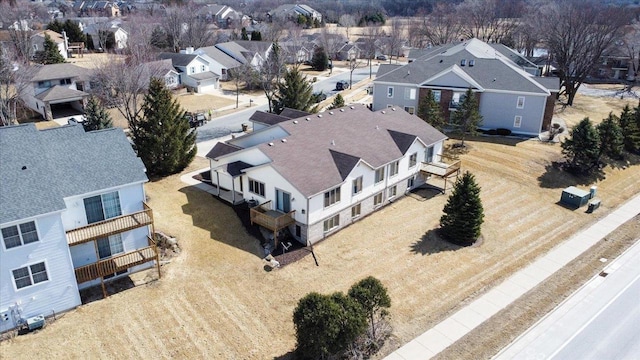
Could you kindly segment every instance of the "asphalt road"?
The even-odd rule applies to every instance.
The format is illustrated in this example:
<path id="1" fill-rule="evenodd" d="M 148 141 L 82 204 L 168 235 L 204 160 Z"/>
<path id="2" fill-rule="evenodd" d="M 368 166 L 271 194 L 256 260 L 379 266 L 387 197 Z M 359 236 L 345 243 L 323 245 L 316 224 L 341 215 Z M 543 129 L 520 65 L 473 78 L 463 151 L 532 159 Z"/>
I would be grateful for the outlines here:
<path id="1" fill-rule="evenodd" d="M 596 276 L 549 314 L 498 354 L 494 359 L 531 359 L 580 360 L 640 359 L 640 243 L 636 243 L 625 253 L 605 268 L 606 277 Z"/>
<path id="2" fill-rule="evenodd" d="M 249 122 L 249 118 L 256 110 L 268 111 L 268 105 L 260 105 L 251 107 L 228 115 L 216 118 L 201 127 L 197 128 L 197 142 L 202 142 L 229 135 L 233 132 L 241 132 L 242 124 Z M 335 90 L 336 81 L 343 80 L 349 81 L 350 75 L 348 71 L 344 72 L 340 72 L 336 70 L 331 77 L 324 79 L 313 84 L 313 91 L 318 92 L 322 91 L 329 97 L 339 92 Z M 364 66 L 354 70 L 352 80 L 354 84 L 365 79 L 369 78 L 369 66 Z M 372 77 L 375 77 L 378 67 L 377 65 L 372 67 Z"/>

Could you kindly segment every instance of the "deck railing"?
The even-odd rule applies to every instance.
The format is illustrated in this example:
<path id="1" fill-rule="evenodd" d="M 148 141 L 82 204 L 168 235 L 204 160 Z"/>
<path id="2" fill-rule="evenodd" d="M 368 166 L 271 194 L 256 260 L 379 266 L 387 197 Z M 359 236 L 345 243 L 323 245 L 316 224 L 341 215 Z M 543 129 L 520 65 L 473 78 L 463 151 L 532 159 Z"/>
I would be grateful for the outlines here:
<path id="1" fill-rule="evenodd" d="M 149 239 L 152 245 L 129 252 L 121 254 L 105 259 L 100 260 L 94 263 L 79 267 L 75 269 L 75 273 L 78 284 L 110 275 L 123 270 L 152 261 L 159 261 L 158 251 L 153 240 Z"/>
<path id="2" fill-rule="evenodd" d="M 260 205 L 250 209 L 250 219 L 252 224 L 257 224 L 271 230 L 279 230 L 296 222 L 294 216 L 295 210 L 285 213 L 271 209 L 271 201 L 268 201 Z"/>
<path id="3" fill-rule="evenodd" d="M 94 223 L 74 229 L 68 230 L 66 233 L 69 246 L 85 243 L 96 239 L 105 237 L 137 228 L 153 224 L 153 214 L 151 209 L 147 204 L 143 202 L 143 210 L 135 213 L 123 215 Z"/>

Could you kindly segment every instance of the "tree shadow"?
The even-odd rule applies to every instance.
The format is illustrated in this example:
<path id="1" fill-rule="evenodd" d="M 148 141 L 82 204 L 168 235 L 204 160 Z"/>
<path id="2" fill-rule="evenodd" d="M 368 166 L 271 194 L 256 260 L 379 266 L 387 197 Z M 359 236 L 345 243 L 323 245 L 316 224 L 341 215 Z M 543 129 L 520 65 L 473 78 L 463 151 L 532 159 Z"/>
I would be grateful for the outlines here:
<path id="1" fill-rule="evenodd" d="M 455 251 L 463 247 L 446 241 L 440 238 L 437 228 L 430 230 L 421 237 L 421 239 L 411 244 L 411 252 L 416 254 L 425 255 L 430 255 L 448 251 Z"/>
<path id="2" fill-rule="evenodd" d="M 273 360 L 292 360 L 296 359 L 296 355 L 295 350 L 292 350 L 282 355 L 274 357 Z"/>
<path id="3" fill-rule="evenodd" d="M 564 188 L 570 186 L 581 185 L 583 186 L 590 185 L 598 181 L 604 180 L 606 177 L 604 172 L 600 169 L 594 171 L 590 174 L 586 175 L 577 175 L 567 171 L 564 167 L 565 162 L 554 161 L 545 166 L 545 172 L 537 179 L 539 183 L 540 187 L 549 189 Z"/>
<path id="4" fill-rule="evenodd" d="M 226 244 L 255 255 L 260 258 L 264 258 L 264 252 L 260 245 L 260 241 L 248 231 L 246 227 L 241 225 L 242 221 L 234 210 L 234 207 L 212 195 L 193 186 L 187 186 L 178 190 L 187 196 L 187 203 L 182 206 L 182 210 L 185 215 L 191 215 L 193 226 L 209 231 L 210 239 Z M 229 226 L 236 226 L 242 228 L 242 236 L 238 236 L 237 231 L 229 231 Z M 231 222 L 238 221 L 237 225 Z"/>
<path id="5" fill-rule="evenodd" d="M 453 134 L 446 134 L 451 138 L 448 140 L 454 140 L 454 142 L 446 145 L 446 148 L 451 151 L 459 151 L 463 154 L 468 152 L 472 145 L 467 143 L 468 141 L 475 142 L 481 142 L 511 146 L 516 146 L 520 143 L 536 137 L 529 136 L 507 135 L 509 136 L 483 134 L 479 135 L 469 136 L 470 135 L 465 136 L 465 147 L 460 146 L 462 139 L 459 135 Z"/>

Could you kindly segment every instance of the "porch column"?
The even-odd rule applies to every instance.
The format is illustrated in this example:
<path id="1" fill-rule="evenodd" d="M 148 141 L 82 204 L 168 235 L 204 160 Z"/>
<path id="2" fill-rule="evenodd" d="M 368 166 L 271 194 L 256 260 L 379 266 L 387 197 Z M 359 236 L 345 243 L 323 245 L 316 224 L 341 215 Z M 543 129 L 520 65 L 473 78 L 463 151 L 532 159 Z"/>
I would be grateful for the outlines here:
<path id="1" fill-rule="evenodd" d="M 217 196 L 220 197 L 220 184 L 219 177 L 219 173 L 216 169 L 217 187 Z"/>
<path id="2" fill-rule="evenodd" d="M 235 179 L 232 175 L 232 205 L 235 205 Z"/>

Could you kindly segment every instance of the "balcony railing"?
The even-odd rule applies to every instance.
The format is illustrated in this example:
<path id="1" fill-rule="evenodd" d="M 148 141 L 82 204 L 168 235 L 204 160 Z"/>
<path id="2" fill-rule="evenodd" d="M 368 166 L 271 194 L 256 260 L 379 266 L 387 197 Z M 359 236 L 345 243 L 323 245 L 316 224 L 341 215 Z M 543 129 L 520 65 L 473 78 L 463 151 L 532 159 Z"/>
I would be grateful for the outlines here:
<path id="1" fill-rule="evenodd" d="M 158 251 L 153 241 L 149 237 L 150 246 L 142 248 L 136 250 L 97 261 L 97 262 L 76 268 L 75 273 L 78 284 L 111 275 L 116 273 L 147 262 L 159 260 Z"/>
<path id="2" fill-rule="evenodd" d="M 273 231 L 276 231 L 295 223 L 294 214 L 295 210 L 285 213 L 271 209 L 271 201 L 268 201 L 260 205 L 250 209 L 250 219 L 252 224 L 257 224 Z"/>
<path id="3" fill-rule="evenodd" d="M 452 160 L 442 155 L 438 161 L 424 162 L 421 167 L 421 171 L 431 174 L 443 177 L 447 177 L 452 174 L 459 171 L 461 167 L 461 160 Z M 445 158 L 447 162 L 444 162 Z"/>
<path id="4" fill-rule="evenodd" d="M 143 210 L 132 214 L 123 215 L 105 220 L 67 231 L 68 246 L 72 246 L 92 241 L 96 239 L 105 237 L 137 228 L 153 224 L 153 215 L 152 211 L 147 204 L 143 202 Z"/>
<path id="5" fill-rule="evenodd" d="M 451 100 L 449 104 L 449 109 L 459 109 L 462 104 L 462 102 L 460 101 L 455 101 Z"/>

